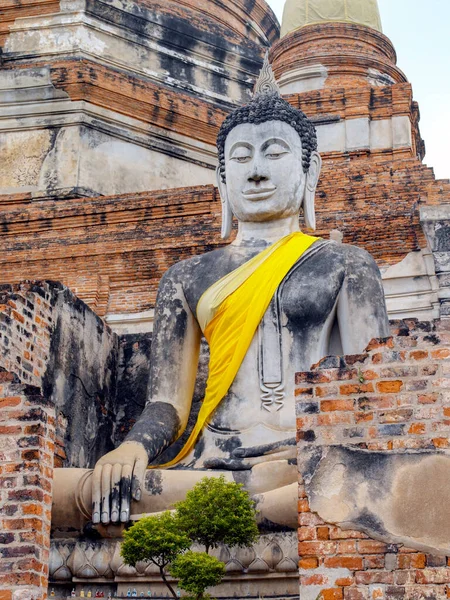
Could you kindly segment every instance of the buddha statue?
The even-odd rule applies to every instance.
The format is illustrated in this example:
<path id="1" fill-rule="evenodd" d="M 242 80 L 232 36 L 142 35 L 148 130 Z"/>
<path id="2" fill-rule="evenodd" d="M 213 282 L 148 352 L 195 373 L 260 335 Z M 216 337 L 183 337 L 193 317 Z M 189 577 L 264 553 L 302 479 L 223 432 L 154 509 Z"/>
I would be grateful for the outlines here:
<path id="1" fill-rule="evenodd" d="M 388 336 L 388 322 L 380 273 L 372 257 L 362 249 L 302 233 L 298 224 L 301 210 L 307 229 L 315 230 L 315 193 L 321 169 L 314 126 L 305 115 L 282 99 L 267 60 L 250 103 L 229 114 L 218 135 L 218 184 L 222 202 L 223 238 L 230 237 L 233 217 L 238 221 L 237 235 L 232 243 L 206 254 L 193 257 L 172 266 L 162 278 L 156 304 L 148 401 L 144 410 L 122 445 L 99 460 L 92 476 L 92 521 L 97 524 L 124 523 L 136 512 L 157 512 L 169 509 L 204 475 L 219 476 L 241 483 L 256 501 L 261 524 L 265 529 L 297 527 L 298 476 L 296 463 L 295 372 L 305 371 L 326 355 L 361 353 L 372 338 Z M 202 334 L 210 345 L 209 374 L 205 396 L 193 431 L 176 458 L 166 465 L 157 465 L 158 456 L 184 432 L 190 415 Z"/>

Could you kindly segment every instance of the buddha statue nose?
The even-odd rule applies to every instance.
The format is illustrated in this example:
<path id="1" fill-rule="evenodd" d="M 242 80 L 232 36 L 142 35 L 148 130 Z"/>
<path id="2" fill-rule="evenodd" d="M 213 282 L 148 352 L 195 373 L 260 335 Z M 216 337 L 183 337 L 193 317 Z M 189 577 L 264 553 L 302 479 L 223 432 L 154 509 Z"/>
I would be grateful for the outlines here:
<path id="1" fill-rule="evenodd" d="M 268 176 L 264 174 L 263 170 L 260 165 L 256 162 L 255 163 L 252 170 L 250 175 L 248 178 L 249 181 L 258 182 L 264 181 L 268 180 Z"/>

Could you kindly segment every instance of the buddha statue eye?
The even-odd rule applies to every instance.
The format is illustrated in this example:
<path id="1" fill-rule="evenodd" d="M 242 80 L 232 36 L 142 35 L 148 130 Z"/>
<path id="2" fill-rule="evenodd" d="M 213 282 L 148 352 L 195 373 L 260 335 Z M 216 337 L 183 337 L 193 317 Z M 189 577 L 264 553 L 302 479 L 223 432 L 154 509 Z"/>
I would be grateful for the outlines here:
<path id="1" fill-rule="evenodd" d="M 230 157 L 230 160 L 240 163 L 245 163 L 252 159 L 252 154 L 249 148 L 242 146 L 242 147 L 235 148 Z"/>
<path id="2" fill-rule="evenodd" d="M 287 148 L 279 144 L 270 144 L 272 145 L 268 146 L 265 152 L 265 157 L 270 159 L 272 160 L 276 160 L 280 158 L 289 152 Z"/>

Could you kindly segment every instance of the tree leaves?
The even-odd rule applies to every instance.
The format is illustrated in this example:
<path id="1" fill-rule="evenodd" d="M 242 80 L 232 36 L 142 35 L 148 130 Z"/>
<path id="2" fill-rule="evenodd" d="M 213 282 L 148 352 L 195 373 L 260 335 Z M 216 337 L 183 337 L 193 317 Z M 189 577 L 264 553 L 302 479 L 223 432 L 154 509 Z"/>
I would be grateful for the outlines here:
<path id="1" fill-rule="evenodd" d="M 185 500 L 176 504 L 177 513 L 182 527 L 192 540 L 205 546 L 207 553 L 211 547 L 217 547 L 221 542 L 230 546 L 249 546 L 257 539 L 259 534 L 256 522 L 256 514 L 253 502 L 246 491 L 242 490 L 242 485 L 226 481 L 222 475 L 220 478 L 205 477 L 191 490 L 187 494 Z"/>
<path id="2" fill-rule="evenodd" d="M 127 565 L 134 566 L 139 562 L 151 562 L 158 566 L 163 580 L 171 592 L 173 597 L 177 598 L 175 591 L 166 577 L 166 567 L 170 564 L 169 571 L 172 576 L 179 579 L 179 586 L 186 591 L 194 594 L 197 600 L 204 598 L 205 588 L 219 584 L 225 573 L 225 565 L 216 558 L 208 555 L 208 551 L 222 543 L 232 546 L 250 546 L 259 536 L 254 505 L 247 492 L 242 489 L 242 485 L 226 481 L 222 475 L 218 478 L 204 477 L 186 496 L 186 500 L 176 503 L 176 510 L 143 518 L 124 532 L 124 540 L 121 547 L 121 555 Z M 207 553 L 188 551 L 193 541 L 204 545 Z"/>
<path id="3" fill-rule="evenodd" d="M 184 554 L 179 555 L 172 563 L 169 569 L 170 574 L 179 580 L 179 587 L 188 592 L 195 594 L 197 598 L 201 598 L 206 588 L 219 584 L 225 573 L 225 565 L 216 558 L 205 553 L 201 553 L 189 551 Z"/>
<path id="4" fill-rule="evenodd" d="M 135 566 L 137 562 L 152 562 L 161 568 L 165 567 L 181 553 L 189 548 L 191 544 L 190 538 L 180 525 L 177 515 L 168 511 L 159 515 L 146 517 L 140 520 L 124 533 L 124 541 L 121 547 L 121 555 L 127 565 Z"/>

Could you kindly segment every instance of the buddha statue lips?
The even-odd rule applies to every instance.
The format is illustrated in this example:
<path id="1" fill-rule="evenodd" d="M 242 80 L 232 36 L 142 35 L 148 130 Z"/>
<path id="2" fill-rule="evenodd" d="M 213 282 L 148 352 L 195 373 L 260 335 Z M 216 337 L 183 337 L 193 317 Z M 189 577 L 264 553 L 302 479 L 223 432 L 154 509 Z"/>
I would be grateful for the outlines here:
<path id="1" fill-rule="evenodd" d="M 185 496 L 186 491 L 207 474 L 242 482 L 258 503 L 259 517 L 265 527 L 297 527 L 297 507 L 296 426 L 294 389 L 296 372 L 308 370 L 311 365 L 330 353 L 359 354 L 372 338 L 388 336 L 388 323 L 380 274 L 374 260 L 363 250 L 314 237 L 299 231 L 299 213 L 302 208 L 307 228 L 315 229 L 314 197 L 321 166 L 314 127 L 305 115 L 280 98 L 270 67 L 266 61 L 253 101 L 228 116 L 218 135 L 218 184 L 222 200 L 223 238 L 230 236 L 233 217 L 239 222 L 235 241 L 217 250 L 176 263 L 162 277 L 156 302 L 148 402 L 123 444 L 99 460 L 88 485 L 92 485 L 93 523 L 129 522 L 132 514 L 163 511 Z M 210 345 L 209 373 L 205 395 L 197 420 L 170 464 L 156 466 L 159 456 L 184 433 L 190 415 L 202 335 Z"/>
<path id="2" fill-rule="evenodd" d="M 264 200 L 268 199 L 273 196 L 277 188 L 274 185 L 273 187 L 251 188 L 242 192 L 242 195 L 247 199 L 251 201 L 257 201 Z"/>

